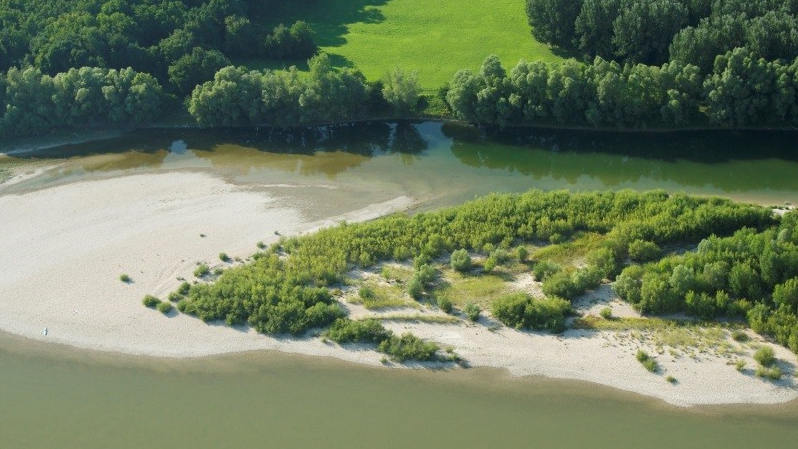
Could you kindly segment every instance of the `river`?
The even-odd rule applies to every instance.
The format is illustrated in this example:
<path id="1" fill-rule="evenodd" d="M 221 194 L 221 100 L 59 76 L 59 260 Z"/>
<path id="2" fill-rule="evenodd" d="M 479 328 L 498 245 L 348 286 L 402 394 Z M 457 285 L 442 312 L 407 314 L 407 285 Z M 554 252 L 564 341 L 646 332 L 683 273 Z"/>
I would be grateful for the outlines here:
<path id="1" fill-rule="evenodd" d="M 176 361 L 100 354 L 41 344 L 2 334 L 0 338 L 0 396 L 4 410 L 0 425 L 0 446 L 11 448 L 56 447 L 60 448 L 261 447 L 286 448 L 434 447 L 649 448 L 793 448 L 798 440 L 798 404 L 681 409 L 627 393 L 583 383 L 530 378 L 517 380 L 494 370 L 405 371 L 363 367 L 321 358 L 317 359 L 264 352 Z M 311 219 L 403 194 L 416 199 L 419 210 L 455 204 L 479 194 L 540 189 L 664 189 L 775 205 L 798 201 L 798 137 L 793 133 L 731 133 L 625 134 L 566 131 L 516 131 L 496 137 L 459 125 L 432 123 L 375 123 L 287 132 L 230 130 L 213 132 L 192 130 L 142 131 L 111 139 L 0 158 L 0 165 L 46 167 L 43 174 L 3 188 L 2 193 L 22 192 L 85 179 L 100 179 L 141 172 L 206 171 L 237 184 L 304 187 L 284 190 L 284 201 L 298 204 Z"/>

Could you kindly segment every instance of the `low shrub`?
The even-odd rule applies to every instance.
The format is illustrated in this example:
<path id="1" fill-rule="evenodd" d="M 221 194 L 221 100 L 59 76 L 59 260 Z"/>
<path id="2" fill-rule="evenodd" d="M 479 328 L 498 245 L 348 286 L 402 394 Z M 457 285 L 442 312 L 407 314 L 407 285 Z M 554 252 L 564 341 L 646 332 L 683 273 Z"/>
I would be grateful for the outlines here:
<path id="1" fill-rule="evenodd" d="M 642 350 L 638 350 L 636 354 L 636 358 L 648 371 L 652 372 L 656 372 L 659 370 L 659 366 L 656 360 L 652 357 L 646 352 Z"/>
<path id="2" fill-rule="evenodd" d="M 226 263 L 231 261 L 231 258 L 225 253 L 223 252 L 219 254 L 219 258 L 221 261 Z"/>
<path id="3" fill-rule="evenodd" d="M 459 272 L 465 272 L 470 270 L 472 261 L 470 256 L 465 249 L 460 249 L 454 251 L 451 255 L 450 260 L 450 264 L 452 269 Z"/>
<path id="4" fill-rule="evenodd" d="M 555 333 L 559 333 L 565 331 L 565 317 L 572 311 L 571 304 L 564 299 L 553 297 L 537 300 L 524 293 L 512 293 L 499 298 L 492 305 L 493 315 L 505 325 L 519 329 L 524 328 L 543 330 L 548 330 Z"/>
<path id="5" fill-rule="evenodd" d="M 772 367 L 758 366 L 755 372 L 756 377 L 765 378 L 772 380 L 780 380 L 783 374 L 783 372 L 779 367 L 775 366 Z"/>
<path id="6" fill-rule="evenodd" d="M 156 305 L 156 309 L 160 312 L 164 314 L 166 314 L 170 313 L 173 309 L 173 305 L 169 302 L 160 302 L 160 303 Z"/>
<path id="7" fill-rule="evenodd" d="M 142 301 L 143 305 L 150 308 L 154 308 L 158 306 L 158 304 L 159 304 L 163 302 L 158 298 L 152 295 L 146 295 L 143 299 Z"/>
<path id="8" fill-rule="evenodd" d="M 464 306 L 463 310 L 468 317 L 470 321 L 474 322 L 478 321 L 481 312 L 481 308 L 476 304 L 471 301 Z"/>
<path id="9" fill-rule="evenodd" d="M 631 260 L 641 262 L 648 262 L 657 259 L 661 254 L 661 250 L 657 244 L 653 242 L 638 239 L 632 242 L 628 246 L 628 252 Z"/>
<path id="10" fill-rule="evenodd" d="M 519 246 L 516 251 L 516 256 L 518 260 L 518 261 L 522 263 L 526 261 L 528 256 L 528 250 L 523 246 Z"/>
<path id="11" fill-rule="evenodd" d="M 170 292 L 168 296 L 168 300 L 171 302 L 177 302 L 185 297 L 177 292 Z"/>
<path id="12" fill-rule="evenodd" d="M 192 285 L 185 281 L 180 284 L 180 285 L 177 290 L 177 293 L 184 296 L 189 294 L 189 293 L 191 286 Z"/>
<path id="13" fill-rule="evenodd" d="M 443 297 L 439 297 L 438 299 L 437 297 L 437 304 L 440 309 L 444 312 L 447 313 L 451 313 L 453 308 L 452 302 L 447 298 Z"/>
<path id="14" fill-rule="evenodd" d="M 737 341 L 738 342 L 746 342 L 750 339 L 748 335 L 742 330 L 737 329 L 739 330 L 734 330 L 731 335 L 733 340 Z"/>
<path id="15" fill-rule="evenodd" d="M 423 284 L 417 275 L 413 275 L 407 284 L 407 291 L 409 295 L 415 299 L 419 299 L 422 297 L 424 288 Z"/>
<path id="16" fill-rule="evenodd" d="M 612 319 L 612 309 L 609 307 L 604 307 L 600 312 L 600 316 L 605 319 L 607 320 Z"/>
<path id="17" fill-rule="evenodd" d="M 746 361 L 742 359 L 738 359 L 735 364 L 736 369 L 739 373 L 740 372 L 744 371 L 745 367 L 746 367 L 747 363 Z"/>
<path id="18" fill-rule="evenodd" d="M 204 264 L 199 264 L 193 273 L 195 277 L 200 278 L 206 276 L 210 273 L 210 269 L 207 264 L 202 263 Z"/>
<path id="19" fill-rule="evenodd" d="M 259 241 L 256 245 L 257 248 L 262 250 L 266 248 L 265 242 Z"/>
<path id="20" fill-rule="evenodd" d="M 372 287 L 368 286 L 363 286 L 358 290 L 358 295 L 361 299 L 366 300 L 373 299 L 376 297 L 376 293 Z"/>
<path id="21" fill-rule="evenodd" d="M 385 329 L 380 322 L 372 319 L 357 321 L 346 318 L 340 318 L 334 321 L 325 334 L 326 337 L 337 343 L 380 343 L 389 338 L 392 334 L 389 330 Z"/>
<path id="22" fill-rule="evenodd" d="M 409 333 L 405 333 L 400 337 L 392 336 L 379 344 L 378 350 L 386 354 L 392 359 L 398 362 L 403 362 L 407 360 L 428 361 L 435 360 L 437 351 L 439 350 L 439 346 L 432 342 L 427 342 Z"/>
<path id="23" fill-rule="evenodd" d="M 119 280 L 124 283 L 130 283 L 132 280 L 130 276 L 126 274 L 122 274 L 119 276 Z"/>
<path id="24" fill-rule="evenodd" d="M 772 347 L 768 346 L 762 346 L 754 353 L 753 358 L 764 367 L 768 367 L 772 366 L 776 362 L 775 353 Z"/>
<path id="25" fill-rule="evenodd" d="M 669 376 L 666 376 L 666 381 L 672 384 L 676 384 L 677 383 L 677 379 L 671 375 L 667 375 Z"/>
<path id="26" fill-rule="evenodd" d="M 550 260 L 547 260 L 536 263 L 532 270 L 532 273 L 536 281 L 540 282 L 544 281 L 551 276 L 561 271 L 560 265 Z"/>

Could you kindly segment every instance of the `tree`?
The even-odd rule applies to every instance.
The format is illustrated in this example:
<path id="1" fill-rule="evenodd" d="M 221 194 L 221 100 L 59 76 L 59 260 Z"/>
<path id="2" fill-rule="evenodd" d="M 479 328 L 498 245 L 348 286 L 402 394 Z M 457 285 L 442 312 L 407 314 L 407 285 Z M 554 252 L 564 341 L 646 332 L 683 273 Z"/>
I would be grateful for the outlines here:
<path id="1" fill-rule="evenodd" d="M 399 115 L 410 114 L 416 110 L 421 89 L 418 83 L 418 73 L 414 71 L 409 74 L 407 74 L 399 68 L 395 68 L 386 77 L 382 90 L 382 94 L 384 98 L 393 109 L 395 114 Z"/>
<path id="2" fill-rule="evenodd" d="M 580 51 L 591 60 L 598 56 L 604 59 L 612 59 L 615 55 L 612 41 L 613 33 L 613 22 L 619 14 L 622 0 L 585 0 L 575 23 L 575 40 Z"/>
<path id="3" fill-rule="evenodd" d="M 185 55 L 169 66 L 168 70 L 169 80 L 176 88 L 179 92 L 184 93 L 190 92 L 198 85 L 213 78 L 214 74 L 222 68 L 231 65 L 230 61 L 220 52 L 216 50 L 206 50 L 199 47 L 195 47 L 190 54 Z"/>
<path id="4" fill-rule="evenodd" d="M 540 41 L 563 47 L 571 47 L 575 34 L 574 25 L 582 7 L 583 0 L 526 0 L 526 11 L 533 35 Z"/>
<path id="5" fill-rule="evenodd" d="M 798 278 L 792 278 L 781 284 L 776 285 L 773 292 L 773 301 L 778 305 L 783 305 L 790 308 L 794 311 L 798 311 Z"/>
<path id="6" fill-rule="evenodd" d="M 460 249 L 455 251 L 451 253 L 450 263 L 451 267 L 456 271 L 463 272 L 470 270 L 471 266 L 471 258 L 466 249 Z"/>
<path id="7" fill-rule="evenodd" d="M 678 0 L 624 0 L 620 13 L 613 23 L 613 36 L 612 41 L 616 49 L 616 54 L 630 62 L 638 62 L 648 64 L 660 64 L 666 61 L 668 48 L 674 36 L 687 23 L 687 8 Z"/>

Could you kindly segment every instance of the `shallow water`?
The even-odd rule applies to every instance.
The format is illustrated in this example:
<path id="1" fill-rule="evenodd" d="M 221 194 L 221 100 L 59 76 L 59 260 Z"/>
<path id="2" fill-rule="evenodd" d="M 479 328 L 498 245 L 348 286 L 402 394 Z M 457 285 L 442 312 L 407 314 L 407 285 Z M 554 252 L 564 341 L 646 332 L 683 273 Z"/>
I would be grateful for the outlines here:
<path id="1" fill-rule="evenodd" d="M 623 392 L 582 383 L 536 379 L 511 379 L 499 371 L 459 370 L 448 372 L 392 371 L 272 353 L 261 353 L 178 361 L 131 358 L 78 351 L 0 336 L 0 447 L 116 448 L 235 447 L 312 448 L 406 447 L 685 448 L 794 448 L 798 437 L 798 403 L 784 406 L 679 409 Z M 419 210 L 457 203 L 479 194 L 540 189 L 659 189 L 717 195 L 766 204 L 798 201 L 798 135 L 793 133 L 742 133 L 618 134 L 575 132 L 519 131 L 496 138 L 466 127 L 433 123 L 378 123 L 287 132 L 230 130 L 213 132 L 182 130 L 136 132 L 119 138 L 0 158 L 0 166 L 53 163 L 56 167 L 30 180 L 2 188 L 4 193 L 22 192 L 80 180 L 100 179 L 128 174 L 190 170 L 211 173 L 248 188 L 266 189 L 314 219 L 335 215 L 401 195 L 417 198 Z"/>
<path id="2" fill-rule="evenodd" d="M 644 447 L 649 448 L 792 448 L 798 436 L 798 407 L 788 406 L 679 409 L 619 391 L 583 383 L 532 378 L 515 379 L 493 370 L 458 370 L 442 372 L 388 370 L 351 365 L 332 360 L 271 353 L 257 353 L 181 361 L 99 356 L 59 347 L 49 347 L 0 336 L 0 394 L 4 409 L 0 427 L 3 448 L 57 447 L 62 448 L 205 448 L 234 447 L 309 448 L 402 448 L 406 447 L 465 448 L 497 447 L 594 448 Z"/>

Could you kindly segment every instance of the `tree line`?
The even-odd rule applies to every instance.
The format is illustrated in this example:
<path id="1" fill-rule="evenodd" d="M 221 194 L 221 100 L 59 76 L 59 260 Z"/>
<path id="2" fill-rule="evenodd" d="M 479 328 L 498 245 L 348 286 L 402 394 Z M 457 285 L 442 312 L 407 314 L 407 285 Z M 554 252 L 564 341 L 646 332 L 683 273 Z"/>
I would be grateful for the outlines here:
<path id="1" fill-rule="evenodd" d="M 59 127 L 115 124 L 146 123 L 160 116 L 164 101 L 164 94 L 158 81 L 148 74 L 137 72 L 129 68 L 120 70 L 84 67 L 49 76 L 34 68 L 21 70 L 13 68 L 0 76 L 0 104 L 5 105 L 0 111 L 0 135 L 5 137 L 40 133 Z"/>
<path id="2" fill-rule="evenodd" d="M 698 66 L 705 74 L 712 70 L 715 57 L 743 46 L 757 58 L 793 60 L 798 54 L 798 4 L 790 0 L 767 0 L 754 2 L 745 0 L 527 0 L 526 11 L 534 36 L 539 40 L 571 51 L 591 60 L 598 56 L 604 59 L 622 62 L 660 65 L 670 60 Z"/>
<path id="3" fill-rule="evenodd" d="M 138 71 L 152 74 L 166 86 L 186 94 L 197 84 L 212 78 L 216 71 L 230 64 L 230 58 L 249 58 L 254 57 L 304 59 L 316 52 L 312 29 L 304 22 L 269 29 L 264 25 L 273 14 L 275 0 L 246 1 L 242 0 L 79 0 L 70 1 L 29 0 L 0 0 L 0 70 L 5 71 L 12 67 L 35 66 L 50 75 L 85 66 L 121 69 L 131 67 Z"/>
<path id="4" fill-rule="evenodd" d="M 368 83 L 359 70 L 346 68 L 336 71 L 332 66 L 328 55 L 323 53 L 309 60 L 309 75 L 302 74 L 294 67 L 282 70 L 248 71 L 242 67 L 226 67 L 216 73 L 213 80 L 196 87 L 192 93 L 189 103 L 189 112 L 202 126 L 265 125 L 287 127 L 308 124 L 355 120 L 388 113 L 392 110 L 398 113 L 415 110 L 420 90 L 414 74 L 406 74 L 400 70 L 393 70 L 384 84 L 380 82 Z"/>
<path id="5" fill-rule="evenodd" d="M 761 232 L 748 228 L 739 229 L 733 236 L 722 238 L 713 236 L 700 242 L 696 251 L 677 256 L 670 256 L 645 265 L 631 265 L 620 274 L 614 284 L 615 291 L 642 312 L 654 314 L 661 313 L 686 312 L 703 319 L 711 319 L 719 316 L 744 318 L 756 332 L 770 334 L 780 343 L 798 353 L 798 212 L 789 212 L 778 225 Z"/>
<path id="6" fill-rule="evenodd" d="M 744 48 L 737 48 L 716 58 L 713 72 L 703 76 L 697 66 L 676 61 L 657 66 L 641 64 L 623 64 L 598 58 L 590 65 L 571 60 L 556 64 L 520 61 L 508 74 L 496 56 L 489 56 L 484 62 L 480 71 L 460 70 L 445 91 L 445 100 L 455 115 L 472 123 L 504 126 L 546 123 L 577 125 L 631 127 L 663 126 L 668 127 L 707 123 L 719 126 L 757 126 L 798 124 L 798 58 L 791 61 L 761 59 Z"/>

